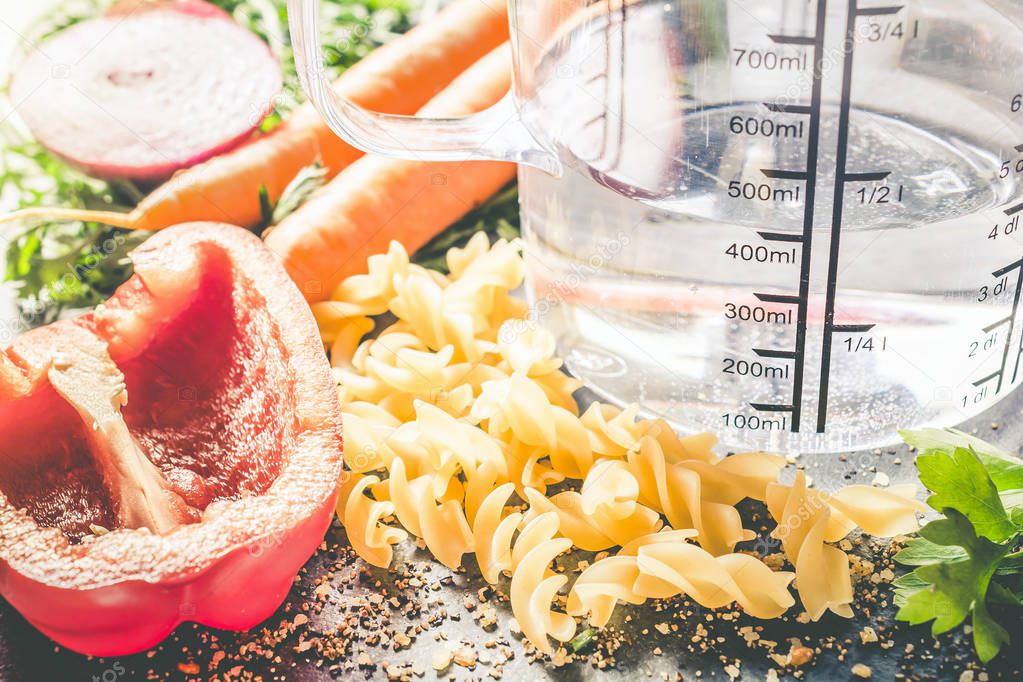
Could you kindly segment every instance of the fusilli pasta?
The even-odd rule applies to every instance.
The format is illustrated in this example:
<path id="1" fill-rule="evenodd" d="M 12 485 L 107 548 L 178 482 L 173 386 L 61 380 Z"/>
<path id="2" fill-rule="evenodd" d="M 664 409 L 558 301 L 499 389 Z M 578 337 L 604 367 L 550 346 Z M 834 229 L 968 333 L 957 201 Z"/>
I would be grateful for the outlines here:
<path id="1" fill-rule="evenodd" d="M 510 600 L 513 613 L 519 624 L 523 634 L 542 652 L 551 653 L 551 647 L 548 637 L 564 642 L 572 638 L 576 626 L 573 617 L 552 610 L 551 605 L 560 589 L 568 582 L 566 575 L 551 573 L 549 566 L 557 556 L 572 549 L 572 541 L 566 538 L 556 538 L 559 522 L 557 514 L 545 513 L 537 516 L 524 527 L 515 542 L 512 552 L 513 569 L 510 587 Z"/>
<path id="2" fill-rule="evenodd" d="M 844 551 L 826 543 L 841 540 L 860 523 L 879 535 L 888 536 L 915 530 L 917 526 L 916 512 L 924 512 L 924 506 L 914 499 L 915 491 L 911 485 L 884 490 L 862 486 L 850 486 L 830 496 L 807 487 L 805 475 L 800 470 L 791 486 L 775 483 L 767 485 L 766 501 L 771 514 L 778 524 L 772 535 L 781 541 L 786 555 L 795 568 L 797 588 L 804 606 L 812 620 L 818 620 L 827 609 L 846 617 L 852 617 L 853 588 L 849 572 L 849 560 Z"/>
<path id="3" fill-rule="evenodd" d="M 361 476 L 357 474 L 349 474 L 349 480 L 343 485 L 337 510 L 340 519 L 348 531 L 350 542 L 358 554 L 371 565 L 382 567 L 390 565 L 393 555 L 393 550 L 391 546 L 404 540 L 407 536 L 405 531 L 382 524 L 381 519 L 391 515 L 394 511 L 393 503 L 386 501 L 375 501 L 364 494 L 368 488 L 380 480 L 375 476 Z"/>
<path id="4" fill-rule="evenodd" d="M 801 473 L 791 487 L 777 483 L 785 460 L 759 452 L 717 457 L 712 434 L 679 437 L 665 421 L 639 418 L 639 408 L 593 403 L 581 416 L 573 394 L 582 384 L 563 371 L 553 336 L 526 318 L 528 307 L 511 293 L 523 280 L 524 270 L 518 244 L 501 240 L 492 245 L 479 233 L 464 247 L 447 252 L 448 277 L 412 263 L 400 244 L 369 260 L 367 273 L 344 280 L 328 300 L 313 307 L 337 379 L 345 427 L 347 472 L 337 509 L 354 549 L 373 566 L 389 566 L 395 544 L 413 534 L 443 565 L 458 567 L 467 553 L 474 553 L 484 580 L 495 585 L 509 575 L 511 608 L 526 638 L 544 653 L 574 634 L 574 616 L 587 616 L 594 627 L 606 626 L 618 601 L 634 604 L 682 594 L 712 609 L 734 603 L 759 618 L 777 617 L 792 605 L 790 572 L 774 572 L 754 556 L 733 553 L 737 543 L 753 538 L 734 506 L 745 497 L 766 502 L 779 527 L 774 529 L 795 569 L 796 586 L 808 612 L 816 619 L 827 609 L 849 614 L 852 591 L 846 554 L 829 544 L 857 527 L 886 536 L 915 529 L 918 506 L 910 489 L 852 486 L 829 496 L 808 489 Z M 568 578 L 551 570 L 555 557 L 572 549 L 594 552 L 619 548 L 618 553 L 587 565 L 568 591 L 566 614 L 552 607 Z M 384 313 L 391 313 L 397 320 L 368 339 Z"/>
<path id="5" fill-rule="evenodd" d="M 669 531 L 645 536 L 612 557 L 594 563 L 580 574 L 569 593 L 567 608 L 570 615 L 588 615 L 592 626 L 602 627 L 607 623 L 618 601 L 639 605 L 649 598 L 667 598 L 682 594 L 709 608 L 718 608 L 734 602 L 751 615 L 761 618 L 774 618 L 785 612 L 794 602 L 788 590 L 793 574 L 783 572 L 774 572 L 760 560 L 745 554 L 729 554 L 717 557 L 687 542 L 687 534 Z"/>

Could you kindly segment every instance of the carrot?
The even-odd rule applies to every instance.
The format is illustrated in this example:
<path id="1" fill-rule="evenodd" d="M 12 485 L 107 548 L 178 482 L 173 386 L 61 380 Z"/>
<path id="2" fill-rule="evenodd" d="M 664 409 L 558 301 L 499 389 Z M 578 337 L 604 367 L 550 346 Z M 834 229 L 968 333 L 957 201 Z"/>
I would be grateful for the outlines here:
<path id="1" fill-rule="evenodd" d="M 132 229 L 157 230 L 178 223 L 199 220 L 214 220 L 241 225 L 254 225 L 260 218 L 259 187 L 265 186 L 269 200 L 277 201 L 287 184 L 304 167 L 320 159 L 331 177 L 363 154 L 336 136 L 308 102 L 297 109 L 287 121 L 270 134 L 256 138 L 230 152 L 177 173 L 127 213 L 73 209 L 29 208 L 0 217 L 0 222 L 39 217 L 74 220 L 93 220 L 117 227 Z M 374 51 L 351 67 L 335 83 L 336 91 L 368 109 L 397 114 L 412 114 L 468 67 L 508 38 L 507 3 L 478 0 L 455 0 L 434 17 Z"/>
<path id="2" fill-rule="evenodd" d="M 286 268 L 310 302 L 326 299 L 343 278 L 362 271 L 369 255 L 385 251 L 390 240 L 399 240 L 410 252 L 420 247 L 441 230 L 490 197 L 514 177 L 516 167 L 513 163 L 481 161 L 459 163 L 412 161 L 366 155 L 348 167 L 266 235 L 267 245 L 281 256 Z M 436 117 L 459 116 L 484 109 L 499 100 L 510 87 L 510 59 L 507 44 L 489 54 L 455 80 L 419 113 Z"/>

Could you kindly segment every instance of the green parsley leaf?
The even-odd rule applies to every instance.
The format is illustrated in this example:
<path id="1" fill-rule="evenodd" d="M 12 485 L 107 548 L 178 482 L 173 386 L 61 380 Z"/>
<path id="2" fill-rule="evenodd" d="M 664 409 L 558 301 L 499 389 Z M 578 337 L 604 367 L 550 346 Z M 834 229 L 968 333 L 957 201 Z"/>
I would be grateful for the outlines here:
<path id="1" fill-rule="evenodd" d="M 1023 549 L 1008 555 L 1000 562 L 997 573 L 1003 575 L 1014 575 L 1023 574 Z"/>
<path id="2" fill-rule="evenodd" d="M 908 445 L 924 452 L 940 451 L 951 454 L 958 448 L 971 449 L 982 462 L 986 471 L 999 491 L 1018 489 L 1023 489 L 1023 461 L 980 439 L 953 429 L 928 428 L 915 431 L 903 431 L 899 433 Z"/>
<path id="3" fill-rule="evenodd" d="M 1021 602 L 1021 594 L 1018 589 L 1015 591 L 1011 588 L 993 579 L 989 586 L 988 595 L 988 603 L 1012 606 L 1018 606 Z"/>
<path id="4" fill-rule="evenodd" d="M 986 663 L 1011 641 L 1007 630 L 993 618 L 988 606 L 1015 607 L 1023 606 L 1023 550 L 1017 550 L 1023 535 L 1023 461 L 982 440 L 954 430 L 926 429 L 902 434 L 908 444 L 921 450 L 916 462 L 921 480 L 932 493 L 927 502 L 946 517 L 927 524 L 895 557 L 896 561 L 916 569 L 894 581 L 898 619 L 915 624 L 931 622 L 934 635 L 950 631 L 970 617 L 977 656 Z"/>
<path id="5" fill-rule="evenodd" d="M 923 589 L 929 588 L 931 584 L 918 577 L 915 572 L 911 572 L 899 577 L 892 582 L 893 586 L 895 587 L 894 602 L 897 607 L 903 607 L 911 596 Z"/>
<path id="6" fill-rule="evenodd" d="M 958 446 L 951 455 L 946 451 L 929 451 L 918 456 L 917 465 L 921 482 L 934 493 L 927 501 L 931 507 L 940 511 L 952 509 L 962 514 L 971 522 L 976 534 L 995 542 L 1002 542 L 1013 536 L 1017 531 L 1000 500 L 997 489 L 974 450 Z M 955 544 L 953 541 L 938 544 Z"/>
<path id="7" fill-rule="evenodd" d="M 895 559 L 900 564 L 910 566 L 923 566 L 935 563 L 962 559 L 968 557 L 964 548 L 953 545 L 939 545 L 923 537 L 916 537 L 907 541 L 903 549 L 896 554 Z"/>
<path id="8" fill-rule="evenodd" d="M 1009 640 L 1008 632 L 994 620 L 987 608 L 987 591 L 998 564 L 1009 550 L 1008 546 L 998 544 L 976 534 L 969 518 L 954 509 L 944 509 L 947 518 L 933 521 L 920 530 L 920 536 L 938 546 L 957 546 L 965 550 L 966 558 L 938 562 L 918 567 L 913 573 L 917 582 L 907 594 L 907 582 L 902 583 L 903 596 L 897 617 L 915 625 L 932 621 L 932 634 L 937 635 L 959 626 L 968 616 L 972 616 L 974 642 L 979 658 L 985 662 L 990 661 Z"/>

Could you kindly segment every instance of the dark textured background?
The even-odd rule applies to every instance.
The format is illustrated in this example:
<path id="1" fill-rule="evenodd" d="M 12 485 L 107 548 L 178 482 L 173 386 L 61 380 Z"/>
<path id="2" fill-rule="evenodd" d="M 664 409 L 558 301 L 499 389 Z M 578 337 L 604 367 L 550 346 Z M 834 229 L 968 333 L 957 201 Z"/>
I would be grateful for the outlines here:
<path id="1" fill-rule="evenodd" d="M 6 603 L 0 605 L 0 678 L 4 681 L 96 680 L 246 678 L 297 680 L 387 678 L 387 670 L 425 671 L 424 680 L 437 678 L 429 662 L 439 647 L 456 647 L 461 640 L 475 644 L 476 653 L 491 654 L 484 641 L 504 638 L 515 657 L 503 665 L 503 680 L 564 679 L 570 680 L 671 679 L 681 670 L 685 679 L 729 679 L 724 667 L 739 660 L 738 678 L 763 680 L 773 667 L 783 679 L 793 679 L 793 669 L 781 669 L 761 646 L 749 647 L 737 630 L 744 625 L 763 625 L 762 638 L 778 641 L 777 653 L 789 652 L 788 638 L 797 637 L 813 649 L 828 635 L 850 643 L 844 659 L 826 646 L 795 674 L 807 679 L 834 680 L 856 679 L 850 669 L 856 662 L 870 666 L 874 680 L 888 680 L 900 675 L 913 679 L 954 680 L 1023 679 L 1023 629 L 1019 620 L 1006 623 L 1016 642 L 985 669 L 974 658 L 969 637 L 960 631 L 933 641 L 926 627 L 912 628 L 894 622 L 889 586 L 862 581 L 857 587 L 874 593 L 887 607 L 861 600 L 871 614 L 858 613 L 852 622 L 830 615 L 817 624 L 797 622 L 795 608 L 787 618 L 764 623 L 743 617 L 737 621 L 707 620 L 708 613 L 688 602 L 618 608 L 611 623 L 626 643 L 614 653 L 614 668 L 599 670 L 588 658 L 557 666 L 530 662 L 521 641 L 507 630 L 508 604 L 497 604 L 498 627 L 486 632 L 474 618 L 481 608 L 466 609 L 464 600 L 485 585 L 474 568 L 455 575 L 411 546 L 396 565 L 422 572 L 422 586 L 411 586 L 398 574 L 366 567 L 344 548 L 344 533 L 335 523 L 328 535 L 326 546 L 307 565 L 283 607 L 259 629 L 249 633 L 229 633 L 186 624 L 154 651 L 113 659 L 90 659 L 59 648 L 24 622 Z M 871 466 L 892 473 L 893 482 L 913 479 L 912 455 L 904 448 L 804 460 L 812 476 L 824 466 L 849 481 L 871 481 Z M 967 425 L 966 429 L 1017 453 L 1023 443 L 1023 394 L 1018 394 Z M 412 644 L 398 651 L 366 642 L 381 624 L 400 631 L 425 623 L 443 608 L 449 615 L 413 638 Z M 456 679 L 487 679 L 494 666 L 478 664 L 474 670 L 452 665 L 445 674 Z M 327 632 L 328 656 L 319 655 L 316 647 L 297 653 L 298 643 Z M 309 611 L 317 584 L 330 585 L 322 612 Z M 881 642 L 862 644 L 858 633 L 868 624 L 878 630 Z M 704 651 L 690 642 L 699 624 L 708 630 Z M 371 603 L 381 593 L 399 597 L 401 608 Z M 864 542 L 854 552 L 868 558 L 885 547 Z M 338 626 L 361 612 L 360 625 L 338 632 Z M 663 622 L 679 629 L 663 635 L 652 627 Z M 292 625 L 299 611 L 309 614 L 310 622 Z M 360 652 L 367 656 L 372 665 L 357 665 Z M 889 638 L 895 642 L 889 649 L 880 647 Z M 441 632 L 448 642 L 437 642 Z"/>

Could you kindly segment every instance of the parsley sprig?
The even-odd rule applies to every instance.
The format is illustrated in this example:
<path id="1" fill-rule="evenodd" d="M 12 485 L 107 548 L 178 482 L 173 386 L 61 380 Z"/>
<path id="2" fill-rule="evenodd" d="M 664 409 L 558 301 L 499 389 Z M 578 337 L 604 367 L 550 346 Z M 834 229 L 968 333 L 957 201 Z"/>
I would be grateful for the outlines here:
<path id="1" fill-rule="evenodd" d="M 934 636 L 950 631 L 970 619 L 976 653 L 983 663 L 993 659 L 1010 641 L 1010 633 L 998 620 L 995 613 L 1002 606 L 1023 606 L 1023 552 L 1019 551 L 1023 535 L 1023 461 L 982 440 L 954 430 L 929 429 L 901 434 L 906 442 L 920 451 L 916 461 L 921 481 L 932 494 L 926 502 L 944 517 L 930 521 L 895 557 L 897 562 L 915 569 L 895 581 L 898 618 L 915 625 L 930 622 Z"/>

